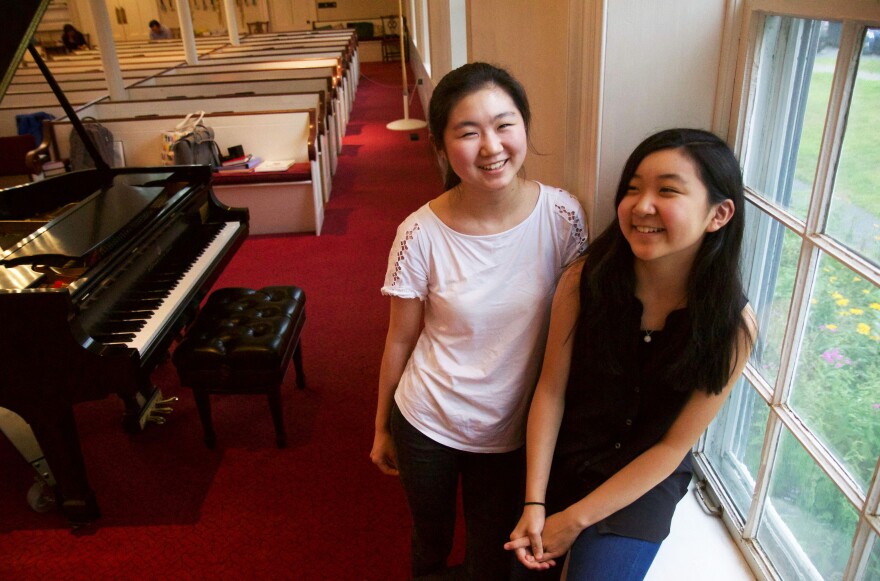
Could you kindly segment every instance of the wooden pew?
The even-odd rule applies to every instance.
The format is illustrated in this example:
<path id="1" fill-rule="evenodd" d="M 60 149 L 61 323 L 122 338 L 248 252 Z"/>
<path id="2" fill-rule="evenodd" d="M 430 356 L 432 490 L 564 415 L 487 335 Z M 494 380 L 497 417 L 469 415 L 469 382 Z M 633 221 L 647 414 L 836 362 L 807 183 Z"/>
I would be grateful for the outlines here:
<path id="1" fill-rule="evenodd" d="M 133 100 L 183 99 L 206 96 L 244 96 L 252 94 L 321 93 L 324 112 L 324 123 L 328 136 L 328 150 L 330 154 L 330 165 L 331 173 L 335 173 L 338 155 L 341 149 L 341 136 L 335 104 L 336 94 L 331 79 L 324 77 L 319 78 L 260 80 L 237 82 L 147 86 L 133 86 L 128 89 L 128 97 Z"/>
<path id="2" fill-rule="evenodd" d="M 78 111 L 79 117 L 92 117 L 100 122 L 105 119 L 114 119 L 130 117 L 141 118 L 158 117 L 160 111 L 162 116 L 178 115 L 181 120 L 188 114 L 197 111 L 204 111 L 209 114 L 220 113 L 263 112 L 283 110 L 314 110 L 316 140 L 315 147 L 320 172 L 318 177 L 324 203 L 328 201 L 332 188 L 332 173 L 330 145 L 330 138 L 325 122 L 325 96 L 322 92 L 299 93 L 285 92 L 278 94 L 251 93 L 244 95 L 193 95 L 185 99 L 132 100 L 117 102 L 106 99 L 87 105 Z"/>
<path id="3" fill-rule="evenodd" d="M 205 123 L 214 130 L 216 142 L 223 148 L 239 144 L 248 152 L 267 160 L 294 159 L 298 163 L 287 172 L 214 175 L 214 193 L 221 202 L 230 206 L 250 208 L 250 234 L 264 234 L 286 232 L 313 232 L 320 234 L 324 213 L 323 197 L 320 188 L 320 170 L 317 165 L 315 145 L 315 111 L 291 110 L 268 112 L 217 113 L 205 115 Z M 180 120 L 180 116 L 139 118 L 104 119 L 100 122 L 110 130 L 124 151 L 125 166 L 161 166 L 162 131 L 172 129 Z M 63 159 L 69 155 L 69 135 L 73 125 L 65 121 L 56 121 L 49 124 L 54 159 Z"/>
<path id="4" fill-rule="evenodd" d="M 332 85 L 332 111 L 337 123 L 339 137 L 344 136 L 350 112 L 344 89 L 335 73 L 335 68 L 330 67 L 297 69 L 269 69 L 263 70 L 239 69 L 215 71 L 211 68 L 201 67 L 190 67 L 185 69 L 174 69 L 163 74 L 147 78 L 131 87 L 133 88 L 160 86 L 201 85 L 209 83 L 235 83 L 268 80 L 310 79 L 319 78 L 329 79 Z M 186 74 L 186 70 L 195 70 L 200 72 Z"/>

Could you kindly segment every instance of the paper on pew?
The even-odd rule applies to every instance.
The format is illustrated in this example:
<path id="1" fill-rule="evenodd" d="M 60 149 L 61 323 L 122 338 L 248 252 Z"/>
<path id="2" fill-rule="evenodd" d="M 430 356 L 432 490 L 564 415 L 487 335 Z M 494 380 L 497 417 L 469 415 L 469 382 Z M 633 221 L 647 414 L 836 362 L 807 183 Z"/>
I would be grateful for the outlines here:
<path id="1" fill-rule="evenodd" d="M 293 159 L 289 159 L 287 160 L 267 160 L 258 165 L 254 170 L 256 172 L 274 172 L 285 171 L 295 164 Z"/>

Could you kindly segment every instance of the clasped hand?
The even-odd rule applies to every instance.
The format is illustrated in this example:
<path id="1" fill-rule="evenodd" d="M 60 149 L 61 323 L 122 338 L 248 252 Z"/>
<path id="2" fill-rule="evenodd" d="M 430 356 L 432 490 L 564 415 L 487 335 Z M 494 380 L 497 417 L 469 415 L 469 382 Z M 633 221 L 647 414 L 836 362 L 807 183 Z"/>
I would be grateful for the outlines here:
<path id="1" fill-rule="evenodd" d="M 526 567 L 533 570 L 544 570 L 556 565 L 555 559 L 566 554 L 581 530 L 571 517 L 564 511 L 545 517 L 543 506 L 526 506 L 519 522 L 510 536 L 511 541 L 503 545 L 505 549 L 514 551 L 518 560 Z"/>

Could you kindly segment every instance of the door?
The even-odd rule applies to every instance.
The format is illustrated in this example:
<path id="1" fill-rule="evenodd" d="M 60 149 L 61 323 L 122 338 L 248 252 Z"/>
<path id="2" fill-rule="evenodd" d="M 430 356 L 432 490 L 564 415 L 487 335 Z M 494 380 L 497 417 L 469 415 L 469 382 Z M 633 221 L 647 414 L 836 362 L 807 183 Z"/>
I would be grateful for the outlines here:
<path id="1" fill-rule="evenodd" d="M 278 32 L 300 30 L 310 30 L 315 17 L 315 3 L 308 0 L 268 0 L 268 9 L 272 32 Z"/>
<path id="2" fill-rule="evenodd" d="M 144 2 L 136 0 L 106 0 L 113 35 L 115 40 L 149 40 L 149 22 L 154 19 L 158 19 L 158 11 L 152 2 Z"/>

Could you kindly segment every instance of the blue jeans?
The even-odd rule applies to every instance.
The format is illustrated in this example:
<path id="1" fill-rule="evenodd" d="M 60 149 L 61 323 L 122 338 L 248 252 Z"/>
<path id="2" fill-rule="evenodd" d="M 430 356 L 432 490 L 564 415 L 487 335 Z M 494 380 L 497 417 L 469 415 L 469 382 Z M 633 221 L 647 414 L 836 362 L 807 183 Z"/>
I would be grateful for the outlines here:
<path id="1" fill-rule="evenodd" d="M 465 578 L 477 581 L 507 580 L 510 575 L 513 555 L 502 548 L 519 517 L 524 479 L 524 454 L 522 449 L 507 453 L 491 454 L 465 452 L 451 448 L 428 438 L 411 425 L 394 405 L 391 413 L 390 426 L 397 453 L 398 468 L 413 519 L 412 544 L 412 571 L 414 578 L 445 572 L 454 540 L 458 483 L 460 477 L 466 534 L 464 572 Z"/>
<path id="2" fill-rule="evenodd" d="M 600 534 L 594 525 L 582 531 L 569 551 L 567 581 L 605 580 L 610 581 L 640 581 L 645 577 L 660 547 L 660 543 L 649 542 L 638 539 L 611 534 Z"/>

